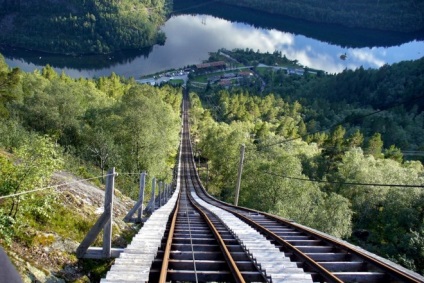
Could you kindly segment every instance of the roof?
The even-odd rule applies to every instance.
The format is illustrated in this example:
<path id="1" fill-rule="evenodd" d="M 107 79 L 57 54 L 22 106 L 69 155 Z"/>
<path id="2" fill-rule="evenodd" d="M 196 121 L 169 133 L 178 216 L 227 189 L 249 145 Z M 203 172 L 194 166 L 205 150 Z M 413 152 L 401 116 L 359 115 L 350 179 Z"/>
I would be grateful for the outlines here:
<path id="1" fill-rule="evenodd" d="M 219 67 L 224 66 L 227 64 L 223 61 L 218 61 L 214 62 L 206 63 L 196 65 L 196 68 L 199 69 L 214 67 Z"/>

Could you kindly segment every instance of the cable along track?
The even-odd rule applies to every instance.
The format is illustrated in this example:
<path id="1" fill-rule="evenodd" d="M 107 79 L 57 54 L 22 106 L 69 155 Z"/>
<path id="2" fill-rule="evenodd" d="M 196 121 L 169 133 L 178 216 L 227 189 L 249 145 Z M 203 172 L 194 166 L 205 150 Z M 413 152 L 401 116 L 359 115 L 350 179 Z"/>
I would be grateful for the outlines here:
<path id="1" fill-rule="evenodd" d="M 295 223 L 277 216 L 241 207 L 237 207 L 218 200 L 208 195 L 201 183 L 195 167 L 193 156 L 192 154 L 189 166 L 195 190 L 197 196 L 212 207 L 224 210 L 251 226 L 277 246 L 281 251 L 306 272 L 310 274 L 314 282 L 379 282 L 383 283 L 408 282 L 424 282 L 424 278 L 418 274 L 396 264 L 336 238 L 307 227 Z M 268 272 L 266 274 L 271 276 L 273 282 L 289 282 L 278 276 L 274 277 Z M 188 114 L 186 108 L 184 114 L 184 125 L 188 131 Z M 187 151 L 191 152 L 191 143 L 189 142 Z M 186 132 L 185 140 L 190 139 Z M 263 268 L 264 262 L 261 262 Z"/>
<path id="2" fill-rule="evenodd" d="M 149 282 L 164 282 L 168 281 L 177 282 L 268 282 L 264 272 L 260 271 L 252 258 L 245 252 L 243 247 L 233 235 L 214 214 L 198 205 L 190 193 L 194 191 L 190 176 L 184 174 L 188 172 L 185 169 L 181 177 L 182 183 L 181 193 L 174 213 L 170 218 L 161 247 L 152 265 L 149 277 Z M 183 146 L 183 160 L 185 154 Z"/>

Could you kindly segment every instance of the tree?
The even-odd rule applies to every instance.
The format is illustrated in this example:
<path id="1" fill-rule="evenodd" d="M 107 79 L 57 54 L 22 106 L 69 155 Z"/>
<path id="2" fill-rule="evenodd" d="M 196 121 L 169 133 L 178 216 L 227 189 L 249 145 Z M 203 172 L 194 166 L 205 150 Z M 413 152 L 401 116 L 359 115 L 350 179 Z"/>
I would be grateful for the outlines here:
<path id="1" fill-rule="evenodd" d="M 0 195 L 18 194 L 47 184 L 52 173 L 61 167 L 62 163 L 62 159 L 55 145 L 50 139 L 45 137 L 33 136 L 33 138 L 16 150 L 12 160 L 0 156 L 0 165 L 0 191 Z M 8 215 L 15 218 L 19 210 L 21 201 L 28 199 L 24 196 L 15 196 L 11 198 L 9 211 Z"/>
<path id="2" fill-rule="evenodd" d="M 144 85 L 142 86 L 135 86 L 125 93 L 121 100 L 113 110 L 113 115 L 105 123 L 113 135 L 115 144 L 120 144 L 119 155 L 126 157 L 121 160 L 123 169 L 128 172 L 141 172 L 145 170 L 149 172 L 152 176 L 170 178 L 170 164 L 167 163 L 170 155 L 176 154 L 176 147 L 178 143 L 179 119 L 176 113 L 173 111 L 171 106 L 162 101 L 160 95 L 157 94 L 155 88 Z"/>
<path id="3" fill-rule="evenodd" d="M 331 134 L 328 139 L 324 142 L 323 146 L 324 148 L 322 154 L 324 158 L 324 163 L 325 173 L 328 173 L 336 168 L 336 162 L 341 160 L 342 155 L 345 150 L 344 146 L 345 142 L 344 138 L 346 131 L 340 124 Z"/>
<path id="4" fill-rule="evenodd" d="M 246 158 L 245 171 L 243 178 L 241 191 L 242 193 L 241 204 L 260 210 L 270 212 L 331 234 L 337 237 L 346 237 L 350 236 L 352 227 L 351 220 L 353 214 L 348 199 L 334 193 L 329 194 L 322 192 L 316 183 L 304 181 L 298 179 L 308 179 L 302 173 L 301 159 L 289 153 L 288 146 L 280 150 L 272 150 L 264 155 L 258 155 L 250 154 L 249 159 Z"/>
<path id="5" fill-rule="evenodd" d="M 96 164 L 100 168 L 102 172 L 103 177 L 107 168 L 111 166 L 110 160 L 117 162 L 116 158 L 117 154 L 117 150 L 113 140 L 112 133 L 108 133 L 101 129 L 97 129 L 94 131 L 90 131 L 87 137 L 88 141 L 86 148 L 88 155 L 92 156 L 95 160 Z M 101 179 L 104 181 L 104 177 Z"/>
<path id="6" fill-rule="evenodd" d="M 389 149 L 386 149 L 384 153 L 384 157 L 387 158 L 392 159 L 400 163 L 403 162 L 403 154 L 401 150 L 395 146 L 393 145 L 391 145 Z"/>
<path id="7" fill-rule="evenodd" d="M 366 148 L 368 153 L 372 155 L 376 158 L 382 158 L 382 154 L 383 142 L 381 138 L 381 134 L 380 133 L 376 133 L 368 140 Z"/>
<path id="8" fill-rule="evenodd" d="M 0 70 L 0 117 L 6 117 L 10 114 L 6 107 L 6 104 L 17 99 L 18 95 L 15 90 L 16 86 L 20 83 L 21 73 L 19 69 L 15 68 L 10 71 L 3 67 Z M 2 60 L 3 62 L 3 57 L 0 57 L 0 66 Z"/>
<path id="9" fill-rule="evenodd" d="M 361 147 L 362 144 L 364 140 L 363 134 L 357 129 L 347 140 L 347 145 L 352 148 L 353 147 Z"/>

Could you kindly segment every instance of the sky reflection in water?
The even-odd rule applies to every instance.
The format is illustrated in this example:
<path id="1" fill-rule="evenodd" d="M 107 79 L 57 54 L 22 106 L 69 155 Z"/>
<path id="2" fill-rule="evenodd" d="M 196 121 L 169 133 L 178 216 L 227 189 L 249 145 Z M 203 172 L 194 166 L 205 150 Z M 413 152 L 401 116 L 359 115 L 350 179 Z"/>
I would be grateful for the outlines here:
<path id="1" fill-rule="evenodd" d="M 209 16 L 186 16 L 184 17 L 176 17 L 169 20 L 173 24 L 164 28 L 167 33 L 178 29 L 193 31 L 189 34 L 185 34 L 178 40 L 191 42 L 203 38 L 203 46 L 213 48 L 209 50 L 214 50 L 222 47 L 230 49 L 237 48 L 249 48 L 263 52 L 273 52 L 277 50 L 281 51 L 288 58 L 292 60 L 297 60 L 300 64 L 313 68 L 324 70 L 330 73 L 341 72 L 344 68 L 355 69 L 361 66 L 365 68 L 378 68 L 385 64 L 391 64 L 400 61 L 418 59 L 423 56 L 424 48 L 424 42 L 420 42 L 414 41 L 397 46 L 392 47 L 354 48 L 345 48 L 305 37 L 301 35 L 296 35 L 272 29 L 270 30 L 258 29 L 243 23 L 232 23 L 225 20 L 216 18 Z M 347 54 L 347 60 L 341 60 L 339 56 L 345 53 Z M 202 19 L 206 24 L 202 24 Z"/>
<path id="2" fill-rule="evenodd" d="M 216 51 L 221 48 L 231 49 L 238 48 L 247 48 L 262 52 L 273 52 L 278 49 L 290 59 L 298 61 L 301 65 L 316 69 L 324 70 L 329 73 L 337 73 L 347 69 L 355 69 L 361 66 L 365 68 L 377 68 L 385 64 L 390 64 L 401 61 L 419 59 L 424 55 L 424 41 L 412 41 L 399 46 L 387 47 L 357 48 L 344 48 L 340 46 L 333 45 L 303 36 L 280 31 L 273 29 L 266 29 L 256 28 L 245 23 L 233 22 L 211 16 L 201 15 L 179 15 L 169 19 L 162 29 L 167 35 L 165 46 L 154 46 L 152 51 L 147 58 L 141 56 L 137 57 L 130 62 L 116 64 L 107 68 L 97 69 L 90 69 L 54 68 L 59 72 L 64 71 L 72 77 L 93 77 L 108 75 L 112 72 L 129 77 L 130 76 L 137 78 L 141 75 L 153 73 L 172 68 L 176 68 L 199 63 L 208 58 L 208 53 Z M 12 67 L 18 66 L 27 72 L 40 67 L 24 60 L 6 58 L 6 62 Z M 346 53 L 347 60 L 341 60 L 339 56 Z"/>

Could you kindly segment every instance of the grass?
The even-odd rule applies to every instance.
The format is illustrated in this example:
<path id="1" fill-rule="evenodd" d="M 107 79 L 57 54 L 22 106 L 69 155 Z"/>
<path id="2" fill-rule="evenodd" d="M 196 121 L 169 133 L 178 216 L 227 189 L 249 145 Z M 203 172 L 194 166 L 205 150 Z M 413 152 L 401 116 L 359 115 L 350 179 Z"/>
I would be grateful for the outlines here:
<path id="1" fill-rule="evenodd" d="M 182 79 L 170 79 L 169 82 L 171 85 L 180 85 L 184 84 L 184 80 Z"/>
<path id="2" fill-rule="evenodd" d="M 261 76 L 265 75 L 265 72 L 271 68 L 267 67 L 257 67 L 256 66 L 255 71 Z"/>
<path id="3" fill-rule="evenodd" d="M 95 221 L 94 217 L 88 217 L 75 212 L 76 208 L 67 207 L 63 205 L 65 196 L 61 195 L 54 201 L 50 205 L 48 213 L 49 217 L 44 219 L 41 219 L 33 214 L 24 214 L 23 217 L 27 225 L 36 230 L 48 233 L 54 233 L 64 238 L 68 238 L 76 241 L 80 241 L 84 238 L 87 231 L 91 228 Z M 22 240 L 28 244 L 35 244 L 43 239 L 37 239 L 37 234 L 33 234 L 24 233 Z"/>
<path id="4" fill-rule="evenodd" d="M 91 282 L 100 282 L 100 280 L 106 276 L 106 274 L 109 270 L 114 261 L 113 259 L 102 260 L 86 259 L 81 259 L 80 263 L 85 274 L 89 274 L 89 279 L 90 277 Z"/>

